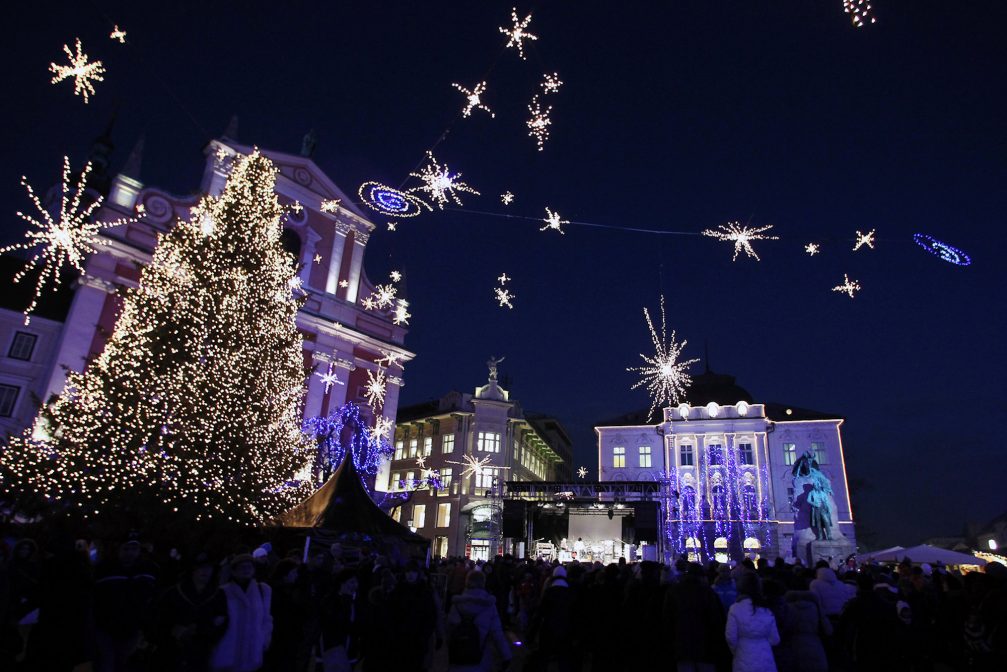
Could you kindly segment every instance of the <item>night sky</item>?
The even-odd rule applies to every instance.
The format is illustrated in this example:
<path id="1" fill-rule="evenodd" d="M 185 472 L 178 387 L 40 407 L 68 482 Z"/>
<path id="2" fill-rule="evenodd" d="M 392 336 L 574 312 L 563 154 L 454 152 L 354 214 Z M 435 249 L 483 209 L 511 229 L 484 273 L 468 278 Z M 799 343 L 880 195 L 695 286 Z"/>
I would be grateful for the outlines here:
<path id="1" fill-rule="evenodd" d="M 966 521 L 985 522 L 1006 510 L 1004 444 L 1004 212 L 1007 100 L 1007 6 L 1001 1 L 876 0 L 876 26 L 852 29 L 839 0 L 553 2 L 536 4 L 530 30 L 540 37 L 522 62 L 496 28 L 509 24 L 511 3 L 503 2 L 93 2 L 12 4 L 3 25 L 5 158 L 0 173 L 5 242 L 24 232 L 13 212 L 29 205 L 18 180 L 23 173 L 40 189 L 56 182 L 64 152 L 79 165 L 115 110 L 116 167 L 139 136 L 146 136 L 142 181 L 183 195 L 199 187 L 203 146 L 238 114 L 241 142 L 296 154 L 311 127 L 320 138 L 314 161 L 349 194 L 367 179 L 399 186 L 440 138 L 435 154 L 484 195 L 463 197 L 464 208 L 402 221 L 396 233 L 378 232 L 371 239 L 365 270 L 374 283 L 401 269 L 414 316 L 406 345 L 418 355 L 406 371 L 402 403 L 418 402 L 483 383 L 488 355 L 507 356 L 500 370 L 525 408 L 558 416 L 575 439 L 576 463 L 597 470 L 592 424 L 650 403 L 626 369 L 652 350 L 641 310 L 667 296 L 669 325 L 689 341 L 685 355 L 700 358 L 707 342 L 713 371 L 732 374 L 755 398 L 840 414 L 859 531 L 873 545 L 913 544 L 929 536 L 960 533 Z M 72 84 L 49 85 L 48 66 L 76 36 L 109 70 L 89 106 L 72 95 Z M 731 244 L 691 235 L 628 232 L 625 227 L 691 233 L 733 220 L 772 226 L 781 240 L 756 244 L 762 261 L 732 256 Z M 526 107 L 545 73 L 556 71 L 566 85 L 553 97 L 552 136 L 541 153 L 525 132 Z M 965 269 L 944 263 L 911 242 L 920 230 L 970 252 L 975 263 Z M 457 118 L 464 99 L 450 84 L 470 86 L 485 78 L 495 117 Z M 515 310 L 497 308 L 492 290 L 501 271 L 514 278 Z M 584 226 L 538 232 L 546 205 Z M 852 253 L 854 230 L 877 229 L 877 249 Z M 864 287 L 855 300 L 830 291 L 846 272 Z M 128 31 L 127 46 L 107 39 L 114 21 Z M 807 241 L 821 242 L 823 253 L 811 259 L 802 250 Z M 517 195 L 508 209 L 498 199 L 506 189 Z"/>

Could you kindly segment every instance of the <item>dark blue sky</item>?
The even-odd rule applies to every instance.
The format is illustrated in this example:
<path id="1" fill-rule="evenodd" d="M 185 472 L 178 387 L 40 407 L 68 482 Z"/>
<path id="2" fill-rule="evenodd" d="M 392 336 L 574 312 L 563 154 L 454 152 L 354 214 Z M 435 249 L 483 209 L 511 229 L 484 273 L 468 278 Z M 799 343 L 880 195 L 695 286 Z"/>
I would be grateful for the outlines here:
<path id="1" fill-rule="evenodd" d="M 966 520 L 984 521 L 1006 510 L 1004 459 L 1004 272 L 1005 96 L 1007 7 L 1000 1 L 876 0 L 877 26 L 855 31 L 844 17 L 841 0 L 553 2 L 536 5 L 531 30 L 539 36 L 526 62 L 502 48 L 511 2 L 272 2 L 131 3 L 95 2 L 15 4 L 3 26 L 5 161 L 0 166 L 0 202 L 9 213 L 2 237 L 11 241 L 23 231 L 13 212 L 27 203 L 18 183 L 22 172 L 39 187 L 56 180 L 64 152 L 79 163 L 115 108 L 118 162 L 141 133 L 147 135 L 143 181 L 185 194 L 199 186 L 203 145 L 237 112 L 241 141 L 296 153 L 308 128 L 320 135 L 315 161 L 349 193 L 367 179 L 398 185 L 448 127 L 436 154 L 484 194 L 463 199 L 468 212 L 441 212 L 402 222 L 397 233 L 377 233 L 370 244 L 366 271 L 377 282 L 393 268 L 404 270 L 414 318 L 407 345 L 419 354 L 406 372 L 405 403 L 480 384 L 489 354 L 508 357 L 501 369 L 525 407 L 559 416 L 576 439 L 577 463 L 595 467 L 592 423 L 649 403 L 625 369 L 651 349 L 641 310 L 667 296 L 670 326 L 690 342 L 685 354 L 697 358 L 708 341 L 713 370 L 732 374 L 759 399 L 843 414 L 849 476 L 856 480 L 855 517 L 881 543 L 914 543 L 926 536 L 958 532 Z M 572 221 L 691 233 L 733 220 L 772 225 L 781 240 L 758 245 L 761 261 L 731 258 L 730 245 L 691 235 L 656 235 L 570 225 L 563 237 L 531 221 L 475 214 L 480 211 L 542 217 L 547 205 Z M 109 70 L 90 106 L 48 82 L 47 66 L 76 35 Z M 539 153 L 523 128 L 527 104 L 545 71 L 558 71 L 565 84 L 553 103 L 553 137 Z M 454 121 L 463 101 L 450 82 L 469 85 L 486 78 L 495 115 Z M 975 264 L 965 269 L 942 263 L 910 242 L 921 230 L 969 251 Z M 515 310 L 498 309 L 491 296 L 495 277 L 505 271 L 514 278 Z M 851 253 L 854 230 L 878 229 L 876 251 Z M 848 272 L 864 289 L 854 301 L 829 291 Z M 124 47 L 106 38 L 114 20 L 129 32 Z M 801 249 L 811 239 L 823 244 L 823 254 L 809 259 Z M 497 196 L 508 189 L 517 195 L 506 211 Z"/>

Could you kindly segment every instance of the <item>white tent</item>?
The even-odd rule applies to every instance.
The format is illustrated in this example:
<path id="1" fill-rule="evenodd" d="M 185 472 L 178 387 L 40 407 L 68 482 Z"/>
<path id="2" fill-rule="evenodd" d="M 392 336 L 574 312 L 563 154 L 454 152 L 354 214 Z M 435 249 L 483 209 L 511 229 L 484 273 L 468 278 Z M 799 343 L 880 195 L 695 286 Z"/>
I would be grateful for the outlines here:
<path id="1" fill-rule="evenodd" d="M 924 544 L 908 548 L 895 547 L 867 555 L 866 560 L 877 562 L 899 562 L 906 557 L 915 564 L 926 563 L 931 564 L 942 563 L 946 565 L 986 565 L 986 561 L 969 554 L 949 550 Z"/>
<path id="2" fill-rule="evenodd" d="M 895 554 L 900 551 L 904 551 L 904 547 L 900 546 L 893 546 L 893 547 L 858 555 L 858 561 L 862 563 L 871 562 L 885 562 Z"/>

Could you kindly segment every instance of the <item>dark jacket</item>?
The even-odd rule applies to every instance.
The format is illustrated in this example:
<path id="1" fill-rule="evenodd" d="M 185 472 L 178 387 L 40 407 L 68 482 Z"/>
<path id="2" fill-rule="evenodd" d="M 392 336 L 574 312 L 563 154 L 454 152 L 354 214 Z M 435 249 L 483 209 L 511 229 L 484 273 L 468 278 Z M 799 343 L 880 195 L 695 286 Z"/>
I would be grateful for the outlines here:
<path id="1" fill-rule="evenodd" d="M 674 640 L 674 653 L 676 661 L 714 663 L 723 656 L 725 647 L 723 635 L 725 624 L 725 615 L 719 597 L 700 577 L 685 575 L 676 583 L 669 586 L 665 598 L 664 613 Z"/>
<path id="2" fill-rule="evenodd" d="M 140 560 L 125 568 L 119 561 L 103 562 L 97 569 L 95 575 L 94 602 L 95 622 L 98 629 L 113 637 L 124 638 L 135 635 L 139 631 L 144 616 L 156 593 L 157 572 L 153 564 Z"/>
<path id="3" fill-rule="evenodd" d="M 829 619 L 825 615 L 815 594 L 808 591 L 791 591 L 786 594 L 780 631 L 781 643 L 777 651 L 780 672 L 828 672 L 829 668 L 822 637 L 830 635 L 832 631 Z"/>
<path id="4" fill-rule="evenodd" d="M 151 638 L 156 648 L 155 662 L 158 669 L 182 672 L 201 672 L 208 669 L 210 652 L 226 631 L 228 620 L 227 601 L 222 591 L 212 583 L 202 591 L 197 591 L 191 579 L 186 578 L 178 584 L 168 589 L 160 596 L 155 605 Z"/>

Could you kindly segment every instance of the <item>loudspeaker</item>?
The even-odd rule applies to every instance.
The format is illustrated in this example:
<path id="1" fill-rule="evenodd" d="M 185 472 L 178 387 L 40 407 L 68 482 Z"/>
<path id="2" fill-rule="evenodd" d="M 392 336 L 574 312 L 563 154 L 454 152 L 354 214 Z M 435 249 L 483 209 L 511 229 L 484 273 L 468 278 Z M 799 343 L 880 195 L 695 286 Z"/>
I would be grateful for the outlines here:
<path id="1" fill-rule="evenodd" d="M 636 544 L 646 540 L 649 543 L 656 543 L 658 538 L 659 518 L 659 510 L 657 502 L 637 502 L 633 504 L 635 521 L 636 539 Z"/>
<path id="2" fill-rule="evenodd" d="M 502 533 L 504 538 L 521 539 L 525 539 L 526 535 L 526 525 L 525 516 L 527 503 L 522 500 L 504 500 L 502 519 Z"/>

